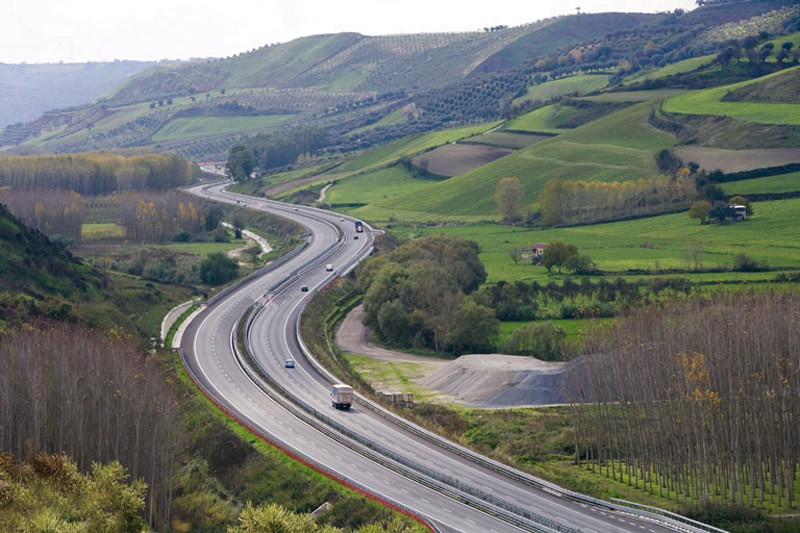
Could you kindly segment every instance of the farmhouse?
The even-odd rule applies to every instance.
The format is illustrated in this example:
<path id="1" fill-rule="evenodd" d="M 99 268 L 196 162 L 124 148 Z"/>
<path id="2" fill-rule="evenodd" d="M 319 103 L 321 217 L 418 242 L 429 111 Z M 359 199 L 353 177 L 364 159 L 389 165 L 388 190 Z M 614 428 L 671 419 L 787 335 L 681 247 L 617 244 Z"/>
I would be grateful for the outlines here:
<path id="1" fill-rule="evenodd" d="M 534 264 L 539 262 L 544 252 L 548 245 L 547 243 L 538 243 L 530 247 L 522 248 L 521 253 L 521 258 L 523 262 L 529 262 L 530 264 Z"/>
<path id="2" fill-rule="evenodd" d="M 728 209 L 731 214 L 725 218 L 728 221 L 743 221 L 747 219 L 747 208 L 745 205 L 735 204 L 729 204 Z"/>

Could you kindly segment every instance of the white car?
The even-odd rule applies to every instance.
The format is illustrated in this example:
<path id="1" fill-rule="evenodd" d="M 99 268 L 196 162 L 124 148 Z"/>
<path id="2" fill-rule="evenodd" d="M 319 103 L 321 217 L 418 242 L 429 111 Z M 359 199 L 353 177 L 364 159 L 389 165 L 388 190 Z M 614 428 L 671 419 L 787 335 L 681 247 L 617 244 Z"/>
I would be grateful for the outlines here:
<path id="1" fill-rule="evenodd" d="M 295 367 L 295 363 L 293 359 L 286 359 L 284 364 L 285 368 L 293 368 Z"/>
<path id="2" fill-rule="evenodd" d="M 330 272 L 334 270 L 334 268 L 332 264 L 327 264 L 325 268 L 326 271 Z"/>

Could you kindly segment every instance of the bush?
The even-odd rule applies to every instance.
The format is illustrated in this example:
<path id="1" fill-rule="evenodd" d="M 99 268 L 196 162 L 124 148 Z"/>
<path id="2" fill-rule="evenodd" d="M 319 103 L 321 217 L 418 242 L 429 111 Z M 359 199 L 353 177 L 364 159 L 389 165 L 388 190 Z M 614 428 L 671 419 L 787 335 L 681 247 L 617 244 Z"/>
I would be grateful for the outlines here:
<path id="1" fill-rule="evenodd" d="M 768 270 L 768 265 L 765 261 L 760 262 L 752 258 L 745 253 L 740 253 L 735 256 L 734 261 L 733 270 L 743 272 L 755 272 Z"/>
<path id="2" fill-rule="evenodd" d="M 220 285 L 235 279 L 238 275 L 239 268 L 238 263 L 221 252 L 211 254 L 200 263 L 200 277 L 203 283 L 210 285 Z"/>
<path id="3" fill-rule="evenodd" d="M 566 333 L 561 326 L 557 326 L 549 322 L 539 323 L 535 322 L 516 330 L 506 342 L 505 351 L 510 354 L 534 356 L 540 359 L 549 361 L 558 360 L 562 357 Z"/>
<path id="4" fill-rule="evenodd" d="M 169 239 L 173 242 L 177 242 L 186 243 L 191 241 L 191 233 L 187 231 L 183 231 L 176 233 Z"/>
<path id="5" fill-rule="evenodd" d="M 214 232 L 213 237 L 215 243 L 230 243 L 230 237 L 228 233 L 224 228 L 220 227 Z"/>

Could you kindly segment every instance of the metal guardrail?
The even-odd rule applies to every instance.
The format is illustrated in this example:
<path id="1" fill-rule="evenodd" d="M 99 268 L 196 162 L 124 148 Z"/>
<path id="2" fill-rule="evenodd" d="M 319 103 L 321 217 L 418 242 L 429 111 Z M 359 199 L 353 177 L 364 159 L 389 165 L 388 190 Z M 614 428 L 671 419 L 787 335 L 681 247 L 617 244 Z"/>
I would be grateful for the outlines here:
<path id="1" fill-rule="evenodd" d="M 654 515 L 665 516 L 671 519 L 710 533 L 729 533 L 728 531 L 721 529 L 663 509 L 620 499 L 612 498 L 612 501 L 616 502 L 628 508 L 630 508 Z"/>
<path id="2" fill-rule="evenodd" d="M 320 473 L 345 485 L 360 493 L 397 510 L 419 521 L 430 529 L 432 533 L 442 533 L 436 524 L 428 517 L 393 499 L 378 493 L 356 480 L 330 469 L 312 457 L 294 448 L 274 435 L 257 428 L 256 424 L 243 420 L 219 401 L 211 390 L 205 387 L 191 368 L 187 363 L 183 351 L 179 350 L 180 357 L 183 365 L 192 380 L 205 396 L 220 409 L 250 431 L 258 435 L 263 439 L 290 456 Z"/>
<path id="3" fill-rule="evenodd" d="M 359 403 L 415 434 L 456 454 L 469 459 L 485 467 L 531 486 L 574 501 L 623 512 L 658 521 L 679 531 L 725 533 L 724 531 L 659 508 L 644 506 L 621 500 L 614 500 L 627 505 L 616 504 L 573 492 L 541 479 L 519 471 L 453 443 L 416 425 L 389 411 L 360 394 L 356 393 L 355 396 Z M 339 380 L 319 363 L 304 343 L 300 334 L 298 320 L 296 327 L 297 340 L 303 352 L 315 368 L 331 382 L 335 382 Z M 312 263 L 330 251 L 337 244 L 341 244 L 341 230 L 339 241 L 314 258 Z M 308 267 L 304 267 L 293 272 L 291 276 L 275 287 L 279 287 Z M 213 301 L 235 289 L 233 285 L 213 297 Z M 256 275 L 255 273 L 235 284 L 236 288 Z M 351 261 L 354 265 L 360 260 L 361 256 L 358 256 Z M 286 262 L 290 257 L 284 256 Z"/>
<path id="4" fill-rule="evenodd" d="M 490 494 L 460 482 L 456 479 L 436 472 L 405 457 L 351 430 L 303 401 L 269 376 L 252 357 L 252 348 L 249 342 L 249 332 L 256 317 L 264 307 L 256 304 L 250 308 L 256 312 L 251 313 L 245 325 L 245 344 L 250 358 L 258 368 L 250 368 L 239 352 L 236 346 L 232 347 L 239 360 L 240 367 L 256 385 L 261 387 L 263 391 L 290 412 L 316 429 L 356 452 L 403 475 L 450 497 L 527 530 L 549 533 L 579 533 L 579 530 L 507 502 Z M 258 383 L 259 379 L 265 381 L 263 385 Z"/>

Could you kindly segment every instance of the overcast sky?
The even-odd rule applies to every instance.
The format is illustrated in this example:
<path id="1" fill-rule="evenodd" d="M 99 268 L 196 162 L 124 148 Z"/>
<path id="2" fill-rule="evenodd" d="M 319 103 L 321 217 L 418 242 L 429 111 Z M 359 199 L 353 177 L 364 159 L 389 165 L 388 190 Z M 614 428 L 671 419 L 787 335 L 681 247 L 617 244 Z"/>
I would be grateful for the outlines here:
<path id="1" fill-rule="evenodd" d="M 156 60 L 161 59 L 188 59 L 192 57 L 225 57 L 270 43 L 285 42 L 301 36 L 349 31 L 370 35 L 447 31 L 466 31 L 503 24 L 513 26 L 555 15 L 574 13 L 579 5 L 582 12 L 631 11 L 652 12 L 694 8 L 695 0 L 588 0 L 563 2 L 535 0 L 158 0 L 10 0 L 4 3 L 0 20 L 0 63 L 21 63 L 109 61 L 116 59 Z"/>

